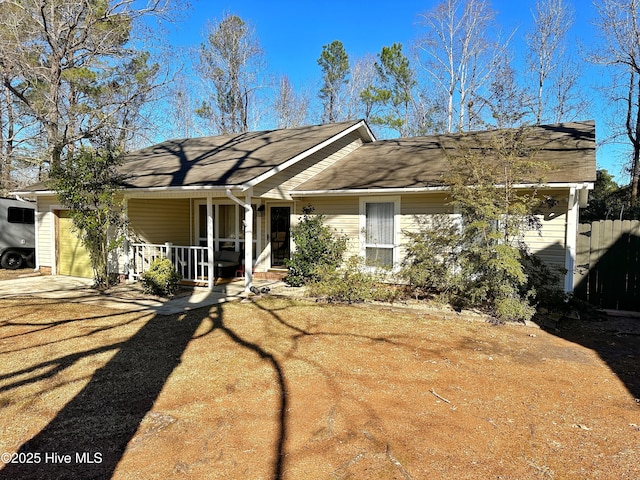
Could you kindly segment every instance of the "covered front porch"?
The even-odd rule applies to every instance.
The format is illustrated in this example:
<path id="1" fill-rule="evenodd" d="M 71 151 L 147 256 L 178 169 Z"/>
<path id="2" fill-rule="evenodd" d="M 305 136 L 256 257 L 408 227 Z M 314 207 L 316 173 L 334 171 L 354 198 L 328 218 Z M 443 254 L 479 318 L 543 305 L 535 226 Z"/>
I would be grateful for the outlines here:
<path id="1" fill-rule="evenodd" d="M 249 291 L 252 285 L 254 274 L 261 278 L 276 272 L 285 273 L 291 250 L 291 238 L 290 231 L 294 210 L 294 202 L 266 200 L 226 189 L 221 192 L 199 192 L 190 196 L 146 195 L 128 196 L 125 201 L 130 230 L 125 250 L 123 270 L 127 272 L 129 280 L 137 280 L 157 258 L 169 258 L 185 282 L 195 285 L 207 286 L 211 290 L 221 278 L 244 278 L 245 291 Z"/>

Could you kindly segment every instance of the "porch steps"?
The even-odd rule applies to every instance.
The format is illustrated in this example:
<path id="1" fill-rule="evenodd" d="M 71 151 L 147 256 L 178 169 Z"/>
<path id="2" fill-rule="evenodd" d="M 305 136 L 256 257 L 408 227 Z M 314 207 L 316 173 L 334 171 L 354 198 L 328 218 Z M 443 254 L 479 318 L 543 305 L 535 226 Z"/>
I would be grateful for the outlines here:
<path id="1" fill-rule="evenodd" d="M 288 269 L 270 269 L 266 272 L 254 272 L 253 277 L 257 279 L 271 280 L 280 281 L 284 279 L 288 273 Z"/>

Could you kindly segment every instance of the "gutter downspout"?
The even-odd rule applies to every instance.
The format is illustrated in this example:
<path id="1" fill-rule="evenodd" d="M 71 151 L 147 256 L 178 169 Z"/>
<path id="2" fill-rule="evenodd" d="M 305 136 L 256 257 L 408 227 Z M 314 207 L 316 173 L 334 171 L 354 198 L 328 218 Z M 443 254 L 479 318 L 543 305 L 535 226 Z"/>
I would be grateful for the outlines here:
<path id="1" fill-rule="evenodd" d="M 245 209 L 244 224 L 245 254 L 244 259 L 245 289 L 245 293 L 249 293 L 251 291 L 253 276 L 253 209 L 250 202 L 253 190 L 254 189 L 250 188 L 246 191 L 246 198 L 249 199 L 249 203 L 244 202 L 233 195 L 230 189 L 225 189 L 226 196 Z"/>

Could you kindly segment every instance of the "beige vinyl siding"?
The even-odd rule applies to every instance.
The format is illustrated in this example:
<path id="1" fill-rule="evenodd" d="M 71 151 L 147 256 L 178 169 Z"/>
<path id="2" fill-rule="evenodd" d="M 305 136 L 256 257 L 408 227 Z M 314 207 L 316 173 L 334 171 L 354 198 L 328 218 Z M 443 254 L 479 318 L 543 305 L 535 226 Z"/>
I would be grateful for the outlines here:
<path id="1" fill-rule="evenodd" d="M 302 215 L 302 208 L 308 205 L 313 206 L 316 213 L 324 214 L 326 218 L 326 224 L 333 228 L 340 234 L 347 234 L 350 238 L 348 255 L 360 254 L 360 230 L 359 207 L 360 197 L 356 196 L 335 197 L 314 197 L 297 200 L 297 215 Z M 565 254 L 566 202 L 561 201 L 552 208 L 544 210 L 538 217 L 541 222 L 541 230 L 527 232 L 525 240 L 532 252 L 540 256 L 542 260 L 550 264 L 564 266 Z M 417 231 L 420 218 L 441 214 L 455 215 L 453 209 L 449 204 L 445 192 L 435 192 L 431 193 L 402 195 L 400 205 L 400 244 L 399 259 L 403 258 L 405 254 L 404 246 L 407 240 L 406 236 L 401 233 L 407 231 Z M 561 196 L 556 193 L 556 197 Z"/>
<path id="2" fill-rule="evenodd" d="M 363 143 L 357 132 L 352 132 L 324 148 L 301 160 L 283 171 L 276 174 L 258 185 L 254 189 L 254 195 L 264 198 L 274 199 L 291 200 L 290 191 L 294 188 L 311 178 L 344 157 L 349 153 L 358 148 Z"/>
<path id="3" fill-rule="evenodd" d="M 552 264 L 565 267 L 567 220 L 567 199 L 569 192 L 556 192 L 541 192 L 548 195 L 548 197 L 557 199 L 558 203 L 552 207 L 543 208 L 537 217 L 542 225 L 540 231 L 533 230 L 528 232 L 525 236 L 525 242 L 529 247 L 531 252 L 535 254 L 548 264 Z"/>
<path id="4" fill-rule="evenodd" d="M 39 196 L 37 199 L 36 221 L 37 235 L 37 253 L 38 265 L 44 267 L 53 267 L 54 261 L 54 252 L 53 248 L 54 234 L 55 217 L 50 207 L 60 204 L 56 196 Z"/>
<path id="5" fill-rule="evenodd" d="M 436 192 L 432 193 L 407 195 L 401 197 L 400 243 L 399 258 L 401 263 L 407 253 L 405 247 L 408 240 L 407 236 L 402 233 L 406 231 L 415 232 L 419 230 L 420 221 L 432 216 L 446 214 L 453 215 L 453 207 L 446 204 L 449 202 L 445 192 Z"/>
<path id="6" fill-rule="evenodd" d="M 565 242 L 566 214 L 563 213 L 553 218 L 546 219 L 542 215 L 537 217 L 541 220 L 542 226 L 540 231 L 529 231 L 525 236 L 525 242 L 529 246 L 531 253 L 535 254 L 541 258 L 545 263 L 558 265 L 564 267 L 565 261 Z"/>
<path id="7" fill-rule="evenodd" d="M 429 193 L 403 195 L 401 198 L 401 214 L 405 216 L 430 214 L 453 213 L 453 207 L 446 204 L 449 202 L 446 192 L 435 192 Z"/>
<path id="8" fill-rule="evenodd" d="M 342 197 L 317 197 L 305 199 L 299 199 L 296 203 L 296 214 L 302 216 L 302 208 L 311 205 L 314 209 L 314 213 L 325 215 L 325 223 L 336 231 L 337 234 L 344 235 L 346 234 L 349 238 L 347 256 L 358 255 L 360 251 L 359 238 L 359 198 L 356 196 L 346 196 Z"/>
<path id="9" fill-rule="evenodd" d="M 563 266 L 565 262 L 566 218 L 567 202 L 563 200 L 558 202 L 554 207 L 543 209 L 541 214 L 537 216 L 541 224 L 541 229 L 529 231 L 525 235 L 525 241 L 531 252 L 537 255 L 548 264 Z M 401 202 L 401 231 L 416 231 L 418 227 L 418 221 L 419 217 L 444 213 L 453 214 L 453 208 L 447 204 L 446 192 L 420 195 L 403 195 Z M 542 192 L 558 198 L 563 198 L 563 194 L 557 192 Z M 401 244 L 406 243 L 406 236 L 402 235 Z M 401 247 L 400 258 L 404 256 L 404 248 Z"/>
<path id="10" fill-rule="evenodd" d="M 190 245 L 191 211 L 189 199 L 128 199 L 128 216 L 131 228 L 141 241 L 153 244 L 159 244 L 170 242 L 176 245 Z"/>
<path id="11" fill-rule="evenodd" d="M 453 208 L 447 204 L 448 200 L 444 191 L 427 194 L 405 195 L 401 197 L 401 230 L 415 231 L 418 227 L 419 219 L 422 217 L 441 214 L 453 214 Z"/>

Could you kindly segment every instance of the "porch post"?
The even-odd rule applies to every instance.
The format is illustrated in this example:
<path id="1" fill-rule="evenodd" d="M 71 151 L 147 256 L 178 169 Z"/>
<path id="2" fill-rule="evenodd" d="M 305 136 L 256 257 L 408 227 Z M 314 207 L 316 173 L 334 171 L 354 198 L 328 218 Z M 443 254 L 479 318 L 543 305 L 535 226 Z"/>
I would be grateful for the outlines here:
<path id="1" fill-rule="evenodd" d="M 252 258 L 253 226 L 253 209 L 251 205 L 251 200 L 253 189 L 249 187 L 245 195 L 245 202 L 234 196 L 229 188 L 226 191 L 226 196 L 245 209 L 244 223 L 245 243 L 244 274 L 245 272 L 245 293 L 249 293 L 251 289 L 252 285 L 253 262 Z"/>
<path id="2" fill-rule="evenodd" d="M 207 255 L 208 281 L 208 289 L 213 290 L 215 280 L 214 263 L 214 225 L 213 210 L 212 199 L 209 195 L 207 198 Z"/>
<path id="3" fill-rule="evenodd" d="M 565 278 L 564 287 L 565 292 L 572 293 L 574 289 L 574 272 L 576 256 L 578 223 L 578 196 L 575 187 L 571 187 L 569 195 L 568 206 L 566 221 L 566 240 L 565 263 L 565 267 L 567 271 Z"/>
<path id="4" fill-rule="evenodd" d="M 133 268 L 131 244 L 129 236 L 129 229 L 127 228 L 124 234 L 123 248 L 124 258 L 124 269 L 123 274 L 127 274 L 127 278 L 131 283 L 134 279 L 134 273 Z M 125 197 L 123 200 L 123 207 L 125 220 L 128 225 L 128 199 Z"/>
<path id="5" fill-rule="evenodd" d="M 252 286 L 253 274 L 253 210 L 251 203 L 252 193 L 253 189 L 251 187 L 247 192 L 245 198 L 245 203 L 244 207 L 245 209 L 244 223 L 245 253 L 244 265 L 245 281 L 245 292 L 249 292 Z"/>

